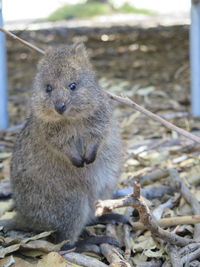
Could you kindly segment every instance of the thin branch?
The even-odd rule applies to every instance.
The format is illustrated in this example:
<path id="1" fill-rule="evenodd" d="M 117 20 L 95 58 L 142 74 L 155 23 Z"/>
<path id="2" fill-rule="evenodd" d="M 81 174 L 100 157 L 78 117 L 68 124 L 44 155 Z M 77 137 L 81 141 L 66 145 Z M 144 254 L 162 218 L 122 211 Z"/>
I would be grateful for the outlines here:
<path id="1" fill-rule="evenodd" d="M 166 127 L 184 136 L 189 139 L 194 141 L 198 143 L 200 143 L 200 137 L 194 135 L 182 129 L 167 121 L 161 117 L 155 114 L 141 106 L 137 104 L 129 98 L 117 96 L 107 92 L 108 95 L 111 99 L 123 104 L 127 105 L 144 114 L 153 120 L 158 122 L 162 124 Z"/>
<path id="2" fill-rule="evenodd" d="M 182 248 L 180 248 L 179 252 L 181 256 L 182 257 L 183 257 L 193 252 L 198 249 L 200 249 L 200 243 L 192 243 Z"/>
<path id="3" fill-rule="evenodd" d="M 5 28 L 1 27 L 0 26 L 0 31 L 4 33 L 15 40 L 16 40 L 21 43 L 35 51 L 39 52 L 39 53 L 44 55 L 46 53 L 43 50 L 24 40 L 18 37 L 14 34 L 6 30 Z"/>
<path id="4" fill-rule="evenodd" d="M 200 215 L 194 215 L 190 216 L 182 216 L 166 218 L 159 219 L 157 222 L 160 227 L 167 228 L 173 226 L 182 225 L 195 224 L 200 223 Z M 140 222 L 132 222 L 131 224 L 134 230 L 143 230 L 145 229 L 145 225 Z"/>
<path id="5" fill-rule="evenodd" d="M 155 114 L 141 106 L 137 104 L 133 101 L 131 99 L 118 96 L 117 96 L 105 91 L 105 92 L 109 97 L 111 99 L 123 104 L 127 105 L 144 114 L 148 117 L 155 121 L 156 121 L 162 124 L 166 127 L 178 133 L 195 142 L 200 143 L 200 137 L 194 135 L 182 129 L 167 121 L 161 117 Z M 44 51 L 37 47 L 22 39 L 18 37 L 14 34 L 8 31 L 1 27 L 0 26 L 0 31 L 4 32 L 7 35 L 18 41 L 26 46 L 27 46 L 33 50 L 34 50 L 44 55 L 45 53 Z"/>
<path id="6" fill-rule="evenodd" d="M 129 259 L 131 255 L 132 242 L 131 241 L 131 226 L 127 224 L 124 224 L 123 227 L 124 237 L 123 239 L 125 247 L 125 255 L 126 259 Z M 125 214 L 124 212 L 125 217 L 129 219 L 130 222 L 131 216 L 132 214 L 134 209 L 132 207 L 128 207 L 127 209 L 126 207 Z"/>
<path id="7" fill-rule="evenodd" d="M 170 258 L 170 261 L 173 267 L 183 267 L 183 264 L 181 264 L 181 259 L 178 251 L 176 246 L 174 246 L 167 244 L 167 247 L 166 245 L 165 249 L 168 254 Z"/>
<path id="8" fill-rule="evenodd" d="M 200 248 L 198 249 L 193 252 L 189 254 L 184 256 L 184 257 L 181 258 L 181 260 L 180 264 L 182 264 L 182 265 L 186 263 L 188 263 L 196 259 L 199 259 L 200 257 Z"/>
<path id="9" fill-rule="evenodd" d="M 120 207 L 131 206 L 137 209 L 139 213 L 141 222 L 145 225 L 146 228 L 150 231 L 153 236 L 158 237 L 165 241 L 170 243 L 171 244 L 179 246 L 185 246 L 191 243 L 194 243 L 195 241 L 191 239 L 181 237 L 175 234 L 162 229 L 158 224 L 156 220 L 150 211 L 144 200 L 141 196 L 137 197 L 133 194 L 128 196 L 124 198 L 112 200 L 101 200 L 97 202 L 96 207 L 96 216 L 98 216 L 102 215 L 105 211 Z M 134 184 L 134 191 L 138 193 L 140 188 L 138 184 Z"/>
<path id="10" fill-rule="evenodd" d="M 157 181 L 163 178 L 165 178 L 170 175 L 169 174 L 167 170 L 165 169 L 157 169 L 152 172 L 147 174 L 146 174 L 142 176 L 140 174 L 140 179 L 139 181 L 142 186 L 150 184 L 152 184 Z"/>
<path id="11" fill-rule="evenodd" d="M 102 253 L 110 264 L 109 266 L 115 267 L 116 266 L 131 267 L 131 265 L 125 260 L 124 259 L 120 253 L 118 252 L 116 248 L 108 244 L 102 244 L 100 245 L 101 251 Z"/>
<path id="12" fill-rule="evenodd" d="M 84 267 L 97 267 L 95 266 L 101 267 L 105 267 L 109 266 L 92 257 L 90 257 L 86 255 L 74 252 L 70 252 L 63 255 L 62 256 L 70 262 L 76 264 L 80 265 Z"/>
<path id="13" fill-rule="evenodd" d="M 184 199 L 190 204 L 195 215 L 200 215 L 200 205 L 197 199 L 193 193 L 192 195 L 192 193 L 180 177 L 178 171 L 175 169 L 169 169 L 169 173 L 175 183 L 175 184 L 177 188 L 181 193 Z M 200 241 L 200 223 L 195 225 L 194 238 L 196 240 Z"/>

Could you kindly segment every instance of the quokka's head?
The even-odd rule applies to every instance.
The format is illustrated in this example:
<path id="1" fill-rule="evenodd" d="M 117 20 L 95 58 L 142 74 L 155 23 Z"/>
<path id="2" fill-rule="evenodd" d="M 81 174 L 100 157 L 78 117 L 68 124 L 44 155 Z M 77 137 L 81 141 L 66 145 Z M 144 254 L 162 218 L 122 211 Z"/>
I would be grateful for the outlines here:
<path id="1" fill-rule="evenodd" d="M 44 56 L 38 65 L 38 71 L 34 83 L 34 89 L 32 101 L 32 108 L 35 115 L 46 121 L 54 121 L 66 119 L 75 119 L 87 117 L 95 111 L 98 105 L 99 100 L 101 94 L 101 90 L 96 80 L 94 72 L 88 58 L 87 51 L 82 43 L 78 43 L 73 45 L 61 48 L 51 49 L 47 50 Z"/>

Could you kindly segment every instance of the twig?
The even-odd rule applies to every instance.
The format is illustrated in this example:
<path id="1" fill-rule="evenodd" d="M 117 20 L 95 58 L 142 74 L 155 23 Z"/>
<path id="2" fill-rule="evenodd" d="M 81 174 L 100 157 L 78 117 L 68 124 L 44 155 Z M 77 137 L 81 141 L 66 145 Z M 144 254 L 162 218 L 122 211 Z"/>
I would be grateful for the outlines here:
<path id="1" fill-rule="evenodd" d="M 70 262 L 86 267 L 107 267 L 109 266 L 92 257 L 86 256 L 88 255 L 80 254 L 75 252 L 71 252 L 69 253 L 64 254 L 66 255 L 61 255 Z"/>
<path id="2" fill-rule="evenodd" d="M 123 104 L 127 105 L 144 114 L 148 117 L 155 121 L 156 121 L 162 124 L 166 127 L 178 133 L 195 142 L 200 143 L 200 137 L 194 135 L 182 129 L 167 121 L 161 117 L 155 114 L 141 106 L 137 104 L 133 101 L 131 99 L 118 96 L 117 96 L 105 91 L 105 92 L 110 98 L 111 99 Z M 45 53 L 45 51 L 44 51 L 24 40 L 18 37 L 17 36 L 1 27 L 0 26 L 0 31 L 4 32 L 6 34 L 16 40 L 22 43 L 26 46 L 27 46 L 33 50 L 34 50 L 44 55 Z"/>
<path id="3" fill-rule="evenodd" d="M 182 258 L 183 257 L 187 255 L 192 252 L 193 252 L 198 249 L 200 249 L 200 243 L 192 243 L 182 248 L 180 248 L 179 252 Z"/>
<path id="4" fill-rule="evenodd" d="M 188 63 L 187 63 L 183 65 L 177 69 L 174 75 L 174 78 L 177 79 L 182 72 L 186 70 L 189 66 L 188 67 Z"/>
<path id="5" fill-rule="evenodd" d="M 0 27 L 0 31 L 4 33 L 10 37 L 14 39 L 28 47 L 31 48 L 31 49 L 36 51 L 39 52 L 39 53 L 44 55 L 45 53 L 46 52 L 41 49 L 26 41 L 18 37 L 14 34 L 8 31 L 2 27 Z"/>
<path id="6" fill-rule="evenodd" d="M 175 183 L 176 186 L 178 190 L 180 190 L 181 193 L 185 200 L 190 204 L 195 215 L 200 215 L 200 205 L 198 201 L 195 196 L 191 192 L 180 177 L 179 174 L 176 169 L 169 169 L 169 173 Z M 195 225 L 194 239 L 197 241 L 199 241 L 200 239 L 200 223 Z"/>
<path id="7" fill-rule="evenodd" d="M 118 266 L 121 267 L 121 266 L 126 267 L 131 267 L 129 263 L 128 263 L 120 252 L 121 252 L 120 250 L 108 244 L 101 244 L 100 246 L 102 254 L 103 254 L 110 264 L 109 266 L 118 267 Z M 107 224 L 106 227 L 106 235 L 111 237 L 119 241 L 119 239 L 117 235 L 115 226 L 110 224 Z"/>
<path id="8" fill-rule="evenodd" d="M 179 199 L 180 201 L 180 194 L 175 194 L 175 196 L 168 199 L 168 201 L 159 205 L 159 206 L 154 209 L 152 213 L 157 220 L 161 218 L 163 213 L 166 209 L 172 209 L 177 203 Z"/>
<path id="9" fill-rule="evenodd" d="M 112 267 L 122 267 L 120 266 L 127 267 L 131 267 L 131 266 L 128 262 L 124 260 L 120 253 L 118 253 L 117 249 L 114 247 L 108 244 L 102 244 L 100 245 L 101 251 L 102 253 L 110 264 L 109 266 Z"/>
<path id="10" fill-rule="evenodd" d="M 181 259 L 178 251 L 176 247 L 168 244 L 165 248 L 170 258 L 170 261 L 173 267 L 181 267 L 184 265 L 182 264 L 181 263 Z"/>
<path id="11" fill-rule="evenodd" d="M 141 106 L 137 104 L 133 101 L 131 99 L 114 95 L 108 92 L 107 91 L 108 96 L 112 99 L 118 102 L 129 106 L 144 114 L 153 120 L 158 122 L 162 124 L 166 127 L 194 141 L 198 143 L 200 143 L 200 137 L 194 135 L 182 129 L 167 121 L 161 117 L 155 114 Z"/>
<path id="12" fill-rule="evenodd" d="M 200 257 L 200 248 L 198 249 L 193 252 L 189 254 L 184 256 L 184 257 L 181 258 L 180 264 L 182 264 L 182 265 L 186 263 L 190 263 L 188 262 L 192 261 L 196 259 L 199 259 Z"/>
<path id="13" fill-rule="evenodd" d="M 148 174 L 141 176 L 140 180 L 139 181 L 141 185 L 147 185 L 152 183 L 156 181 L 166 177 L 170 175 L 169 174 L 167 170 L 166 169 L 162 170 L 164 169 L 158 169 Z"/>
<path id="14" fill-rule="evenodd" d="M 108 236 L 114 239 L 118 242 L 120 243 L 119 237 L 117 235 L 116 229 L 116 225 L 114 224 L 109 224 L 109 222 L 106 226 L 106 236 Z"/>
<path id="15" fill-rule="evenodd" d="M 131 240 L 131 228 L 128 224 L 124 224 L 123 226 L 124 236 L 125 254 L 126 259 L 129 259 L 131 255 L 131 247 L 132 249 Z M 132 207 L 128 207 L 127 209 L 126 207 L 126 210 L 124 214 L 127 219 L 128 217 L 130 222 L 130 218 L 133 212 L 133 208 Z"/>
<path id="16" fill-rule="evenodd" d="M 194 243 L 194 240 L 193 240 L 186 238 L 181 237 L 175 234 L 162 229 L 158 224 L 156 220 L 152 215 L 149 209 L 144 200 L 141 196 L 137 197 L 133 194 L 128 196 L 124 198 L 112 200 L 101 200 L 97 202 L 96 207 L 96 216 L 100 216 L 101 215 L 106 211 L 111 210 L 115 208 L 129 206 L 131 206 L 137 209 L 139 213 L 141 222 L 145 225 L 146 228 L 150 231 L 153 236 L 158 237 L 173 245 L 182 246 L 188 245 L 190 243 Z M 140 187 L 139 185 L 135 183 L 134 186 L 134 191 L 138 193 Z"/>
<path id="17" fill-rule="evenodd" d="M 146 198 L 149 199 L 158 198 L 162 198 L 164 195 L 173 193 L 174 192 L 174 188 L 172 188 L 166 185 L 161 185 L 159 186 L 150 186 L 146 187 L 141 190 L 141 195 Z M 113 198 L 117 198 L 124 197 L 128 195 L 133 193 L 133 188 L 129 186 L 130 187 L 121 188 L 123 189 L 118 189 L 114 191 Z M 133 179 L 132 177 L 131 181 L 137 179 Z"/>
<path id="18" fill-rule="evenodd" d="M 130 230 L 130 226 L 126 224 L 123 225 L 124 235 L 124 239 L 125 251 L 125 255 L 127 259 L 129 259 L 131 255 L 131 237 Z"/>
<path id="19" fill-rule="evenodd" d="M 166 228 L 172 226 L 180 225 L 195 224 L 200 223 L 200 215 L 193 215 L 191 216 L 182 216 L 167 218 L 163 218 L 157 221 L 158 225 L 161 227 Z M 145 225 L 140 222 L 132 222 L 131 224 L 134 230 L 144 230 L 146 228 Z"/>

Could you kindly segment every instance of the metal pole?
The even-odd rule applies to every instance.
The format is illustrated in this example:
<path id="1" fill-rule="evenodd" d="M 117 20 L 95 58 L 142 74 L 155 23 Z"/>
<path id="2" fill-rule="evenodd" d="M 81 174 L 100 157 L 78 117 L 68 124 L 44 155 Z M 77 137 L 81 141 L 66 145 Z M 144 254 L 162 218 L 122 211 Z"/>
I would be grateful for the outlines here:
<path id="1" fill-rule="evenodd" d="M 4 129 L 7 128 L 8 124 L 8 118 L 7 107 L 8 103 L 7 88 L 7 77 L 6 58 L 5 38 L 5 37 L 3 33 L 0 32 L 0 129 Z M 0 0 L 0 26 L 3 26 L 2 5 L 2 0 Z"/>
<path id="2" fill-rule="evenodd" d="M 190 51 L 191 71 L 191 77 L 192 97 L 192 114 L 195 116 L 200 116 L 200 0 L 193 0 L 192 2 L 191 13 L 191 17 L 190 38 Z"/>

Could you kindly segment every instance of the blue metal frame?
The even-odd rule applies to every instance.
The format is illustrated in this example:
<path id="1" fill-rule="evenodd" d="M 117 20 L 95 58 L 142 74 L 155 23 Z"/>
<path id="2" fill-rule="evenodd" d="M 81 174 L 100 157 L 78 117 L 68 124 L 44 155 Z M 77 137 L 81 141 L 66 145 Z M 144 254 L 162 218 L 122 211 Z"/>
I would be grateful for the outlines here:
<path id="1" fill-rule="evenodd" d="M 192 1 L 191 14 L 191 18 L 190 39 L 190 52 L 191 72 L 191 77 L 192 97 L 192 114 L 195 116 L 200 116 L 200 1 Z"/>
<path id="2" fill-rule="evenodd" d="M 4 34 L 0 32 L 0 129 L 4 129 L 8 127 L 8 114 L 7 110 L 8 100 L 7 82 L 7 78 L 6 59 L 6 53 L 5 42 L 5 38 Z M 3 26 L 2 5 L 2 0 L 0 0 L 0 26 Z"/>

